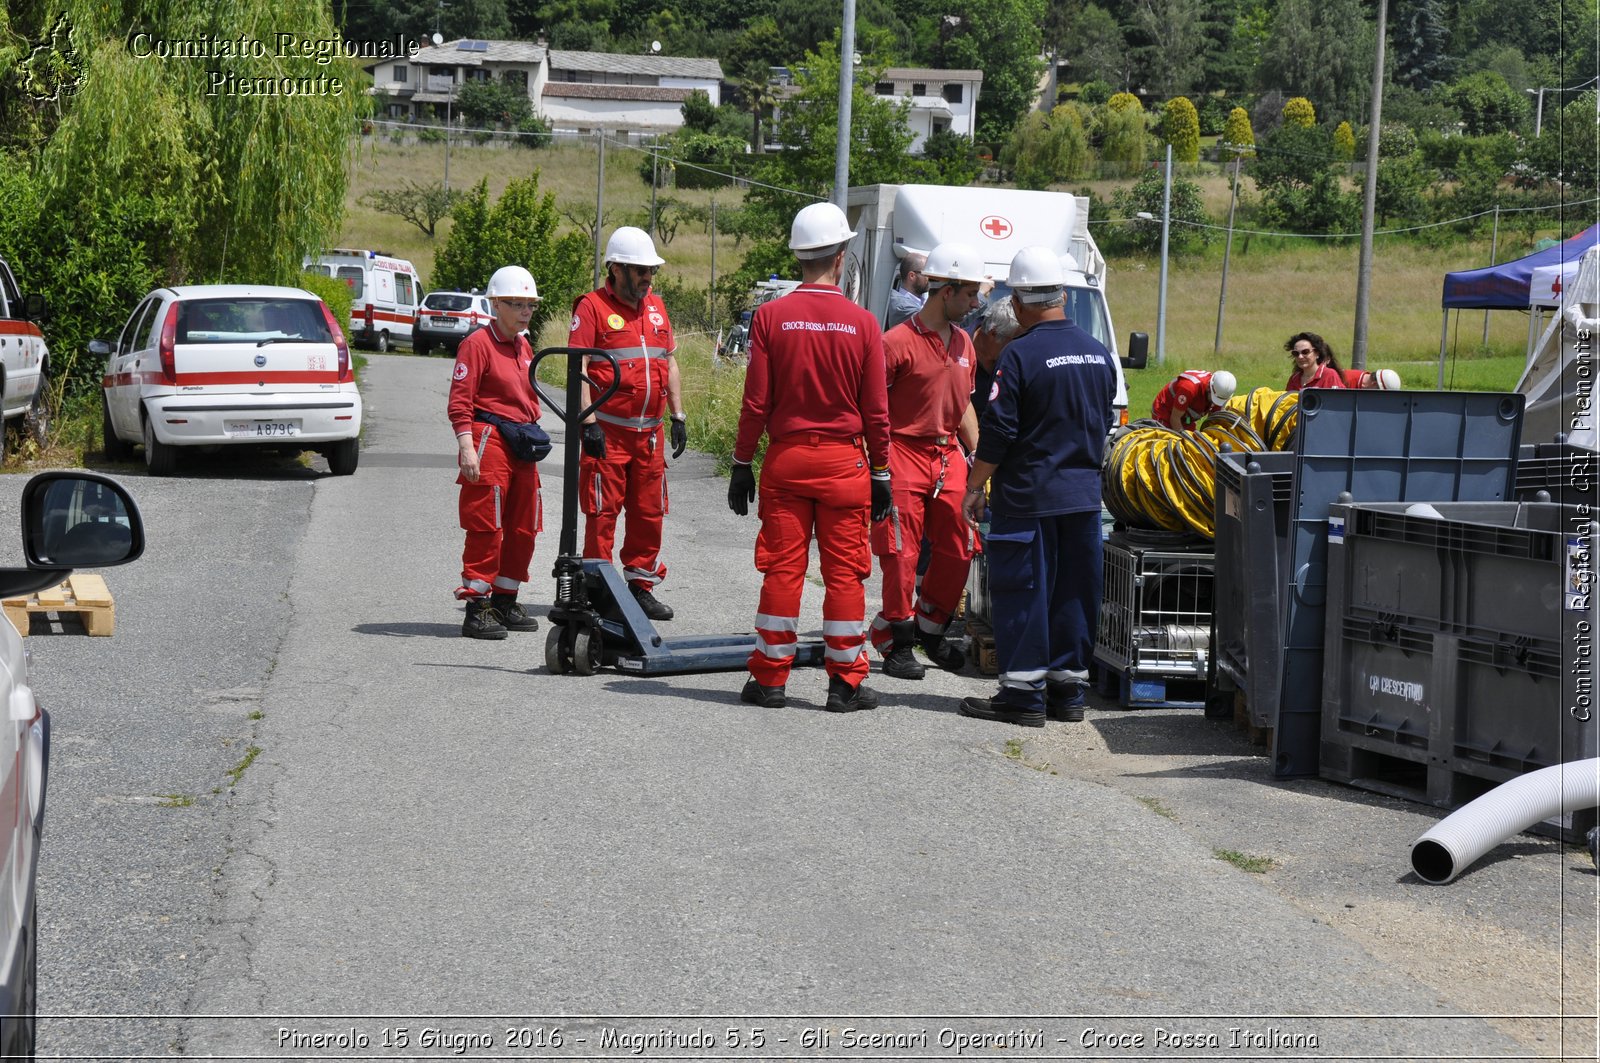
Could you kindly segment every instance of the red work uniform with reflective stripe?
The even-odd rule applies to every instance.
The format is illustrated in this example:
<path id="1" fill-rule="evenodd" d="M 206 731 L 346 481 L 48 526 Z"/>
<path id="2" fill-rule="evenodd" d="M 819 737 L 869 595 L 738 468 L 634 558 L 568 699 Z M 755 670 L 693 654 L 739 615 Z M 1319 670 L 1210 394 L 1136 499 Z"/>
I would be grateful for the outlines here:
<path id="1" fill-rule="evenodd" d="M 875 318 L 829 285 L 804 284 L 788 295 L 757 308 L 750 329 L 750 351 L 734 461 L 749 463 L 764 431 L 770 439 L 760 478 L 759 511 L 761 522 L 754 562 L 764 576 L 756 622 L 756 645 L 748 661 L 749 672 L 762 686 L 784 686 L 794 659 L 799 610 L 811 540 L 816 538 L 824 583 L 823 624 L 826 672 L 857 687 L 866 676 L 864 582 L 871 572 L 869 458 L 873 467 L 887 467 L 890 434 L 881 331 Z"/>
<path id="2" fill-rule="evenodd" d="M 470 432 L 480 460 L 480 478 L 473 484 L 458 476 L 460 525 L 466 533 L 461 584 L 456 591 L 457 598 L 480 598 L 493 592 L 514 594 L 527 579 L 536 533 L 543 529 L 537 465 L 515 459 L 493 426 L 473 419 L 477 409 L 519 422 L 536 421 L 540 415 L 540 404 L 527 376 L 533 353 L 525 336 L 504 339 L 494 323 L 467 336 L 458 347 L 447 405 L 448 415 L 456 436 Z"/>
<path id="3" fill-rule="evenodd" d="M 972 342 L 965 330 L 951 326 L 949 346 L 916 315 L 888 331 L 883 338 L 891 432 L 891 466 L 897 520 L 881 522 L 872 529 L 872 544 L 882 571 L 882 609 L 872 624 L 872 643 L 886 655 L 892 648 L 891 624 L 917 617 L 919 628 L 930 634 L 941 634 L 948 625 L 966 582 L 974 545 L 972 532 L 961 511 L 968 469 L 956 435 L 970 403 L 977 362 Z M 916 597 L 916 568 L 925 531 L 930 550 L 929 564 Z"/>
<path id="4" fill-rule="evenodd" d="M 1176 410 L 1183 412 L 1182 424 L 1185 429 L 1191 428 L 1206 415 L 1220 408 L 1210 401 L 1210 385 L 1213 373 L 1197 370 L 1186 370 L 1160 391 L 1153 402 L 1151 415 L 1163 425 L 1170 425 L 1172 413 Z"/>
<path id="5" fill-rule="evenodd" d="M 602 459 L 583 454 L 580 460 L 579 505 L 585 515 L 584 558 L 612 560 L 616 527 L 623 510 L 628 512 L 620 558 L 626 580 L 651 588 L 665 577 L 666 569 L 660 560 L 663 521 L 667 510 L 663 419 L 668 413 L 668 386 L 675 341 L 671 323 L 659 296 L 649 290 L 636 308 L 619 299 L 609 284 L 580 297 L 575 303 L 568 345 L 609 350 L 618 360 L 616 372 L 604 359 L 590 358 L 586 371 L 593 383 L 592 394 L 599 396 L 616 376 L 620 386 L 595 415 L 606 436 L 606 456 Z"/>

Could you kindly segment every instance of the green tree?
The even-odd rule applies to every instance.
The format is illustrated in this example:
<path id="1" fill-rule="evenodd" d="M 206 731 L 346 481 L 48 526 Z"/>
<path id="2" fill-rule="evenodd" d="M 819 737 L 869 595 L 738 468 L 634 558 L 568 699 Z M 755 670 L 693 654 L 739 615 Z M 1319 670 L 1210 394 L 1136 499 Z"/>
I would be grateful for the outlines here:
<path id="1" fill-rule="evenodd" d="M 1420 152 L 1412 152 L 1392 158 L 1380 157 L 1376 178 L 1375 212 L 1378 219 L 1385 221 L 1410 221 L 1422 218 L 1424 211 L 1424 192 L 1439 176 L 1425 165 Z"/>
<path id="2" fill-rule="evenodd" d="M 1348 121 L 1341 121 L 1333 135 L 1333 145 L 1335 157 L 1340 161 L 1349 162 L 1355 158 L 1356 146 L 1354 131 Z"/>
<path id="3" fill-rule="evenodd" d="M 553 193 L 539 193 L 537 171 L 529 178 L 513 178 L 491 206 L 486 178 L 464 196 L 456 212 L 456 223 L 436 258 L 431 287 L 466 290 L 484 288 L 495 270 L 509 263 L 526 267 L 535 277 L 542 299 L 530 325 L 530 335 L 537 337 L 543 324 L 555 316 L 564 316 L 577 296 L 587 289 L 590 276 L 590 244 L 579 233 L 558 234 L 559 218 Z"/>
<path id="4" fill-rule="evenodd" d="M 1203 76 L 1208 43 L 1208 3 L 1204 0 L 1134 0 L 1132 7 L 1132 24 L 1152 43 L 1139 51 L 1145 84 L 1161 95 L 1174 95 L 1189 92 Z"/>
<path id="5" fill-rule="evenodd" d="M 471 128 L 517 129 L 524 119 L 532 116 L 531 101 L 524 88 L 496 80 L 470 81 L 458 88 L 453 106 Z"/>
<path id="6" fill-rule="evenodd" d="M 1165 194 L 1165 179 L 1158 168 L 1151 168 L 1131 187 L 1113 192 L 1112 207 L 1130 220 L 1117 228 L 1114 242 L 1145 252 L 1158 252 L 1161 240 L 1161 219 Z M 1213 223 L 1204 208 L 1201 190 L 1194 182 L 1174 176 L 1171 186 L 1168 244 L 1170 254 L 1181 255 L 1197 252 L 1209 242 L 1214 230 L 1206 227 Z M 1140 212 L 1149 213 L 1156 219 L 1154 223 L 1133 217 Z"/>
<path id="7" fill-rule="evenodd" d="M 1450 68 L 1448 15 L 1443 0 L 1404 0 L 1390 16 L 1390 36 L 1394 59 L 1393 80 L 1419 91 L 1425 91 L 1446 80 Z"/>
<path id="8" fill-rule="evenodd" d="M 1264 45 L 1259 74 L 1264 88 L 1277 89 L 1317 100 L 1328 117 L 1359 117 L 1370 90 L 1376 32 L 1362 0 L 1279 0 L 1272 34 Z"/>
<path id="9" fill-rule="evenodd" d="M 1282 110 L 1284 124 L 1306 128 L 1313 128 L 1316 123 L 1316 114 L 1314 106 L 1309 100 L 1303 97 L 1294 97 L 1285 103 Z"/>
<path id="10" fill-rule="evenodd" d="M 1239 152 L 1245 158 L 1254 157 L 1255 136 L 1250 122 L 1249 113 L 1242 107 L 1235 107 L 1229 113 L 1222 137 L 1222 144 L 1236 148 L 1247 147 L 1251 150 Z"/>
<path id="11" fill-rule="evenodd" d="M 1130 77 L 1128 49 L 1124 33 L 1115 16 L 1091 1 L 1070 22 L 1071 29 L 1060 42 L 1060 56 L 1068 61 L 1073 74 L 1081 82 L 1100 80 L 1124 88 L 1128 86 Z"/>
<path id="12" fill-rule="evenodd" d="M 1174 162 L 1196 163 L 1199 156 L 1199 123 L 1198 114 L 1193 104 L 1187 97 L 1177 96 L 1167 102 L 1163 117 L 1163 134 L 1168 143 L 1172 145 Z"/>
<path id="13" fill-rule="evenodd" d="M 371 209 L 396 216 L 416 226 L 430 239 L 435 236 L 437 223 L 450 215 L 453 206 L 462 194 L 459 190 L 446 190 L 441 182 L 422 183 L 407 179 L 400 187 L 370 190 L 361 196 L 360 202 Z"/>
<path id="14" fill-rule="evenodd" d="M 964 186 L 975 182 L 983 171 L 983 165 L 977 158 L 975 146 L 971 138 L 946 129 L 934 132 L 925 138 L 922 147 L 922 168 L 927 182 L 952 186 Z"/>
<path id="15" fill-rule="evenodd" d="M 1559 110 L 1552 108 L 1547 99 L 1542 135 L 1529 143 L 1529 163 L 1534 172 L 1549 179 L 1563 182 L 1587 196 L 1592 194 L 1600 178 L 1596 168 L 1598 128 L 1596 120 L 1597 112 L 1595 91 L 1589 90 Z"/>
<path id="16" fill-rule="evenodd" d="M 979 108 L 977 140 L 988 142 L 999 141 L 1029 109 L 1037 89 L 1042 66 L 1038 58 L 1042 47 L 1041 23 L 1044 12 L 1044 0 L 944 0 L 941 6 L 946 18 L 938 52 L 939 66 L 955 69 L 979 69 L 984 71 L 983 106 Z"/>
<path id="17" fill-rule="evenodd" d="M 1076 104 L 1060 104 L 1048 115 L 1035 111 L 1028 114 L 1013 130 L 1002 153 L 1001 164 L 1011 171 L 1018 187 L 1043 190 L 1050 184 L 1081 177 L 1087 173 L 1093 159 L 1080 108 Z"/>
<path id="18" fill-rule="evenodd" d="M 1447 96 L 1460 112 L 1468 135 L 1483 135 L 1515 129 L 1529 117 L 1529 105 L 1526 95 L 1513 89 L 1501 74 L 1491 71 L 1479 71 L 1463 78 L 1450 86 Z"/>
<path id="19" fill-rule="evenodd" d="M 710 134 L 717 121 L 717 108 L 711 101 L 708 93 L 700 89 L 695 89 L 688 94 L 680 108 L 683 119 L 683 128 L 697 133 Z"/>
<path id="20" fill-rule="evenodd" d="M 1100 116 L 1101 147 L 1100 151 L 1102 162 L 1126 174 L 1131 174 L 1142 167 L 1147 156 L 1148 140 L 1144 109 L 1137 97 L 1127 93 L 1119 93 L 1109 100 Z"/>

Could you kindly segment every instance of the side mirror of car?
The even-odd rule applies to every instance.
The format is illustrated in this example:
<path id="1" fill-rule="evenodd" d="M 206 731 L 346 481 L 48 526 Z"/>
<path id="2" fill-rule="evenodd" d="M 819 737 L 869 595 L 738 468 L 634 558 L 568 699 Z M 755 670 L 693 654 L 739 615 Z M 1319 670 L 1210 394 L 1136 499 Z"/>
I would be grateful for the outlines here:
<path id="1" fill-rule="evenodd" d="M 45 321 L 49 315 L 48 307 L 45 299 L 41 294 L 27 294 L 23 298 L 23 314 L 25 318 L 36 323 Z"/>
<path id="2" fill-rule="evenodd" d="M 87 349 L 89 353 L 97 357 L 106 358 L 110 356 L 113 350 L 112 344 L 105 340 L 99 339 L 89 340 Z"/>
<path id="3" fill-rule="evenodd" d="M 141 514 L 128 491 L 110 478 L 93 473 L 52 471 L 36 475 L 24 486 L 21 502 L 22 529 L 26 568 L 0 568 L 0 597 L 20 596 L 59 583 L 75 567 L 111 567 L 133 561 L 142 554 L 145 543 Z"/>
<path id="4" fill-rule="evenodd" d="M 1148 334 L 1141 332 L 1134 332 L 1130 334 L 1126 355 L 1120 360 L 1123 368 L 1133 370 L 1144 369 L 1148 362 L 1148 347 L 1149 341 Z"/>

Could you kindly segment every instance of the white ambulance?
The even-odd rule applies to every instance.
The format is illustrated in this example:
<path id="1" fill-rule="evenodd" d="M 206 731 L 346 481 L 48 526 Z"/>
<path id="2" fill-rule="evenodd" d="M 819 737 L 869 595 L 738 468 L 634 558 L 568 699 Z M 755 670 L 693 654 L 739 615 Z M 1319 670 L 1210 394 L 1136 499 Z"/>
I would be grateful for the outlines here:
<path id="1" fill-rule="evenodd" d="M 358 345 L 384 353 L 396 339 L 411 345 L 421 293 L 420 279 L 412 263 L 377 251 L 354 249 L 334 249 L 325 252 L 314 261 L 308 258 L 304 264 L 307 270 L 343 280 L 352 293 L 351 337 Z"/>

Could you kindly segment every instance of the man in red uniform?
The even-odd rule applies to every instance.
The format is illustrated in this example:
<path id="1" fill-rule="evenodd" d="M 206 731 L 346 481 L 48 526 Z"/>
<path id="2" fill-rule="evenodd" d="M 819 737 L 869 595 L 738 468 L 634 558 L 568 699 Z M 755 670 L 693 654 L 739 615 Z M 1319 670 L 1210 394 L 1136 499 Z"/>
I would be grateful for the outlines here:
<path id="1" fill-rule="evenodd" d="M 1390 368 L 1372 371 L 1353 369 L 1344 369 L 1339 372 L 1346 388 L 1355 389 L 1384 390 L 1399 390 L 1403 387 L 1398 373 Z"/>
<path id="2" fill-rule="evenodd" d="M 680 457 L 688 443 L 673 330 L 661 299 L 649 288 L 657 268 L 663 264 L 648 233 L 626 225 L 613 232 L 606 249 L 607 284 L 578 298 L 574 306 L 569 346 L 607 349 L 618 359 L 619 390 L 583 425 L 579 496 L 585 522 L 583 557 L 611 561 L 618 517 L 626 508 L 627 522 L 620 557 L 629 586 L 640 607 L 652 621 L 671 620 L 675 612 L 651 593 L 668 571 L 660 559 L 663 519 L 667 511 L 663 418 L 671 411 L 670 439 L 674 458 Z M 601 392 L 610 384 L 614 372 L 604 359 L 590 358 L 586 373 Z M 592 397 L 587 383 L 582 389 L 585 406 Z"/>
<path id="3" fill-rule="evenodd" d="M 881 333 L 875 317 L 843 296 L 838 286 L 847 243 L 853 236 L 842 210 L 829 202 L 803 207 L 793 222 L 789 246 L 801 263 L 802 285 L 785 297 L 760 306 L 753 317 L 747 374 L 729 488 L 729 507 L 742 517 L 757 494 L 751 463 L 763 432 L 769 437 L 761 482 L 755 565 L 764 576 L 756 620 L 756 643 L 747 663 L 751 676 L 740 695 L 744 702 L 777 708 L 786 704 L 786 682 L 794 659 L 800 605 L 812 537 L 817 541 L 825 590 L 823 621 L 828 711 L 845 712 L 877 707 L 876 695 L 862 683 L 869 670 L 864 638 L 866 609 L 864 583 L 871 571 L 869 519 L 881 520 L 890 510 L 889 427 Z"/>
<path id="4" fill-rule="evenodd" d="M 977 359 L 971 338 L 957 324 L 978 305 L 978 289 L 984 278 L 983 262 L 972 246 L 945 242 L 929 252 L 924 272 L 929 284 L 926 304 L 916 315 L 885 333 L 883 342 L 891 435 L 890 461 L 894 506 L 889 520 L 874 527 L 871 540 L 882 571 L 882 609 L 872 623 L 871 640 L 884 659 L 883 673 L 900 679 L 923 679 L 924 669 L 911 650 L 919 641 L 936 665 L 955 672 L 965 665 L 964 654 L 944 637 L 963 590 L 974 551 L 974 533 L 960 511 L 968 472 L 964 454 L 977 446 L 977 420 L 970 401 Z M 926 528 L 930 560 L 915 601 L 917 559 Z"/>
<path id="5" fill-rule="evenodd" d="M 1152 414 L 1155 419 L 1176 430 L 1192 430 L 1199 421 L 1209 414 L 1224 407 L 1235 392 L 1237 383 L 1233 374 L 1227 371 L 1206 372 L 1199 370 L 1186 370 L 1162 389 L 1153 402 Z"/>
<path id="6" fill-rule="evenodd" d="M 496 427 L 478 417 L 480 412 L 521 424 L 538 421 L 540 405 L 527 375 L 533 351 L 523 334 L 540 299 L 534 279 L 525 268 L 507 265 L 492 275 L 486 292 L 496 319 L 463 340 L 457 349 L 447 409 L 458 443 L 459 522 L 466 534 L 462 560 L 462 581 L 455 594 L 467 604 L 463 636 L 496 640 L 506 638 L 508 630 L 537 631 L 538 623 L 516 601 L 518 589 L 528 579 L 536 532 L 543 529 L 537 464 L 514 457 Z"/>

